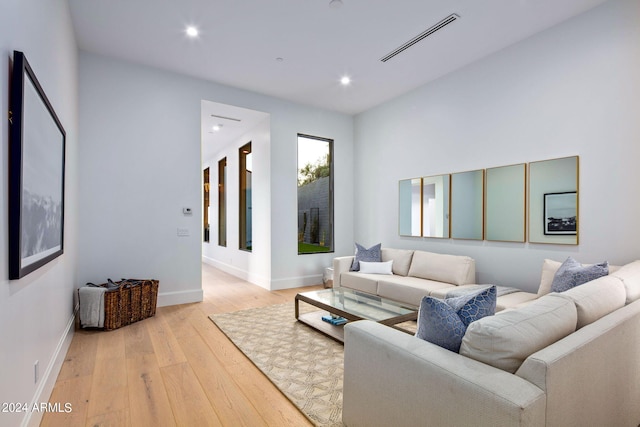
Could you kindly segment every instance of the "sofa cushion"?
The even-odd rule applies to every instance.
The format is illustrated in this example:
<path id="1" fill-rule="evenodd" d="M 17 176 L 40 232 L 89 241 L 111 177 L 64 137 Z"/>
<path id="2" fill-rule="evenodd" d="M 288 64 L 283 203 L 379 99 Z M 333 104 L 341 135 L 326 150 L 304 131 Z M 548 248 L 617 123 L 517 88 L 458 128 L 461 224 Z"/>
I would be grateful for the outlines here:
<path id="1" fill-rule="evenodd" d="M 568 257 L 566 261 L 561 265 L 554 276 L 551 287 L 551 292 L 563 292 L 580 285 L 604 276 L 608 275 L 608 261 L 602 263 L 584 266 L 571 257 Z"/>
<path id="2" fill-rule="evenodd" d="M 393 260 L 383 262 L 371 262 L 361 261 L 359 262 L 360 268 L 361 273 L 377 274 L 381 274 L 392 275 L 393 274 L 392 270 Z"/>
<path id="3" fill-rule="evenodd" d="M 463 338 L 460 350 L 460 354 L 509 372 L 514 373 L 527 357 L 537 351 L 561 339 L 575 331 L 577 322 L 577 313 L 575 304 L 568 299 L 551 293 L 542 297 L 519 309 L 506 310 L 495 315 L 486 317 L 470 324 Z"/>
<path id="4" fill-rule="evenodd" d="M 625 303 L 628 304 L 636 300 L 640 299 L 640 261 L 635 261 L 621 267 L 618 271 L 610 273 L 614 276 L 622 280 L 624 284 L 626 292 L 626 299 Z"/>
<path id="5" fill-rule="evenodd" d="M 624 306 L 625 304 L 626 294 L 624 284 L 621 279 L 614 276 L 605 276 L 597 279 L 571 289 L 558 295 L 568 298 L 576 305 L 577 313 L 577 330 Z"/>
<path id="6" fill-rule="evenodd" d="M 413 255 L 408 275 L 414 277 L 433 280 L 458 285 L 468 284 L 475 282 L 475 261 L 469 257 L 434 253 L 422 251 L 415 251 Z"/>
<path id="7" fill-rule="evenodd" d="M 495 313 L 496 293 L 495 285 L 491 287 L 457 297 L 444 299 L 444 300 L 427 296 L 422 299 L 419 310 L 416 337 L 433 343 L 454 352 L 459 352 L 461 342 L 468 325 L 472 322 Z"/>
<path id="8" fill-rule="evenodd" d="M 341 274 L 341 286 L 350 288 L 375 295 L 378 291 L 378 280 L 382 277 L 393 277 L 389 276 L 356 272 L 346 272 Z"/>
<path id="9" fill-rule="evenodd" d="M 533 293 L 522 291 L 499 296 L 497 299 L 497 303 L 496 310 L 498 312 L 509 308 L 513 308 L 518 306 L 522 306 L 538 298 L 537 294 Z"/>
<path id="10" fill-rule="evenodd" d="M 409 270 L 414 251 L 413 250 L 409 250 L 386 248 L 382 248 L 381 251 L 382 262 L 393 260 L 393 274 L 404 276 L 408 275 Z"/>
<path id="11" fill-rule="evenodd" d="M 417 307 L 419 306 L 423 297 L 431 294 L 435 290 L 445 288 L 450 289 L 455 286 L 447 283 L 407 276 L 408 277 L 396 276 L 379 276 L 377 291 L 379 296 L 402 302 Z"/>
<path id="12" fill-rule="evenodd" d="M 359 271 L 359 261 L 376 262 L 381 262 L 381 243 L 377 244 L 367 249 L 363 246 L 355 242 L 355 255 L 350 271 Z"/>
<path id="13" fill-rule="evenodd" d="M 477 284 L 457 285 L 459 286 L 448 284 L 448 286 L 432 290 L 428 295 L 437 298 L 444 299 L 454 290 L 458 290 L 456 291 L 462 292 L 466 290 L 472 291 L 476 289 L 478 285 Z M 441 283 L 440 281 L 436 283 Z"/>
<path id="14" fill-rule="evenodd" d="M 496 311 L 500 311 L 518 306 L 534 300 L 538 298 L 538 295 L 533 293 L 523 291 L 509 292 L 515 288 L 499 287 L 496 287 L 498 298 L 496 302 Z M 472 291 L 480 285 L 462 285 L 449 288 L 434 289 L 429 295 L 438 298 L 445 298 L 453 293 L 462 292 L 467 289 Z"/>
<path id="15" fill-rule="evenodd" d="M 562 264 L 562 262 L 560 262 L 548 259 L 545 259 L 542 266 L 541 279 L 538 291 L 538 296 L 542 296 L 551 292 L 551 287 L 555 274 Z M 609 264 L 609 275 L 621 268 L 621 266 L 613 265 Z"/>

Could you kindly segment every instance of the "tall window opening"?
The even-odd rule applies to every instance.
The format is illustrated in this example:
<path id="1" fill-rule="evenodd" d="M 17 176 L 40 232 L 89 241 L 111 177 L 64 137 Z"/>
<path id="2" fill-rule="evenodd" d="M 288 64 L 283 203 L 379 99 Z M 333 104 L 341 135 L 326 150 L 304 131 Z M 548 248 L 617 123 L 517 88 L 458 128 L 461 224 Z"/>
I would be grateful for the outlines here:
<path id="1" fill-rule="evenodd" d="M 333 204 L 333 140 L 307 135 L 298 134 L 298 185 L 297 189 L 298 209 L 298 254 L 304 254 L 333 252 L 334 244 L 333 223 L 334 219 Z"/>
<path id="2" fill-rule="evenodd" d="M 218 161 L 218 245 L 226 247 L 227 245 L 227 220 L 226 197 L 226 180 L 227 162 L 226 157 Z"/>
<path id="3" fill-rule="evenodd" d="M 252 156 L 251 141 L 239 149 L 239 168 L 240 174 L 239 178 L 240 198 L 239 217 L 240 231 L 239 248 L 242 250 L 252 251 Z"/>
<path id="4" fill-rule="evenodd" d="M 203 190 L 203 216 L 204 238 L 204 242 L 209 242 L 210 240 L 209 210 L 210 204 L 210 168 L 206 168 L 204 171 L 203 176 L 204 185 Z"/>

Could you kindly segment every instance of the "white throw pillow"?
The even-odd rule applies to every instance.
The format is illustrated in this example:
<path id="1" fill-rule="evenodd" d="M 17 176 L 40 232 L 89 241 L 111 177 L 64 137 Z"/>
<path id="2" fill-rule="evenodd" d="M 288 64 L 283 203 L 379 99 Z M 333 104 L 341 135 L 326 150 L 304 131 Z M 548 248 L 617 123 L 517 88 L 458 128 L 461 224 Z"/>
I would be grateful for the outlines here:
<path id="1" fill-rule="evenodd" d="M 370 262 L 360 261 L 360 273 L 379 274 L 384 274 L 389 275 L 393 274 L 392 271 L 393 260 L 383 262 Z"/>

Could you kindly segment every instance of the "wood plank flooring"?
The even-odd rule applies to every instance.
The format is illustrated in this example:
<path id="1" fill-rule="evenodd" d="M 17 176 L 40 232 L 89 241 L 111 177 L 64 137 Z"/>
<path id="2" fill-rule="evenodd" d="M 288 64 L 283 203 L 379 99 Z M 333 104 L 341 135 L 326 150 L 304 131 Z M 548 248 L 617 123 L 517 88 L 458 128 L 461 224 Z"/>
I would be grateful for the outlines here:
<path id="1" fill-rule="evenodd" d="M 77 329 L 53 390 L 50 403 L 72 404 L 71 413 L 45 413 L 40 426 L 123 426 L 313 426 L 305 417 L 208 319 L 208 315 L 293 301 L 296 292 L 320 288 L 320 286 L 270 292 L 207 265 L 203 263 L 203 280 L 204 302 L 158 308 L 156 316 L 120 329 L 106 332 Z"/>

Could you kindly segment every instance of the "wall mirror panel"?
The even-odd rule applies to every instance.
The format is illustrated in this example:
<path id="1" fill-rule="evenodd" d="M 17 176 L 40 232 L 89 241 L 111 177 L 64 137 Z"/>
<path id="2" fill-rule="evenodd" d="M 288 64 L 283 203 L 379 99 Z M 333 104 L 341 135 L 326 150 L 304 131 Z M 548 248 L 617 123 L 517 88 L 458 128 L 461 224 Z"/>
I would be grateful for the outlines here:
<path id="1" fill-rule="evenodd" d="M 449 238 L 450 220 L 450 175 L 446 174 L 422 178 L 423 185 L 422 192 L 422 228 L 424 237 Z"/>
<path id="2" fill-rule="evenodd" d="M 402 236 L 408 236 L 417 237 L 422 236 L 422 178 L 413 178 L 399 181 L 399 234 Z"/>
<path id="3" fill-rule="evenodd" d="M 451 174 L 451 237 L 457 239 L 483 240 L 483 226 L 484 170 L 477 170 Z"/>
<path id="4" fill-rule="evenodd" d="M 485 240 L 516 242 L 524 242 L 526 238 L 525 228 L 526 208 L 526 163 L 486 169 L 485 200 Z"/>
<path id="5" fill-rule="evenodd" d="M 574 245 L 578 245 L 579 205 L 578 200 L 579 190 L 579 156 L 568 157 L 529 163 L 529 241 L 533 243 L 548 243 Z"/>

